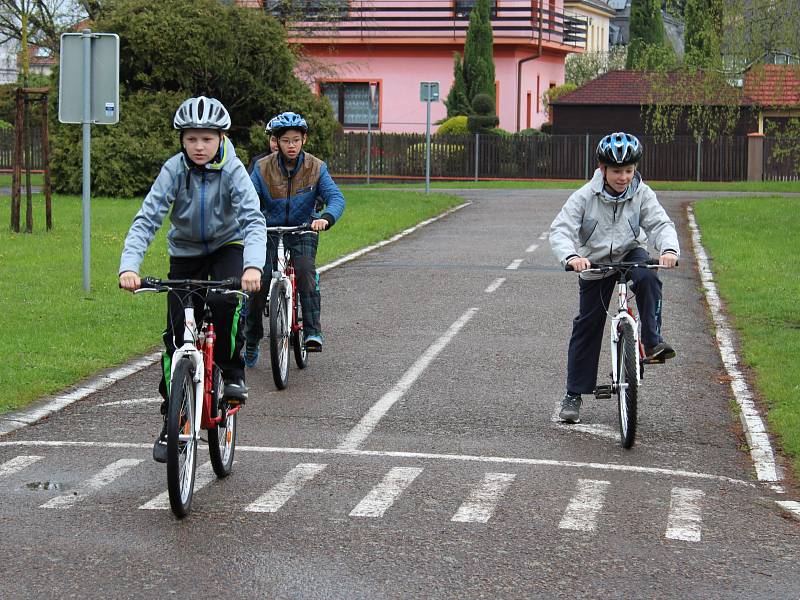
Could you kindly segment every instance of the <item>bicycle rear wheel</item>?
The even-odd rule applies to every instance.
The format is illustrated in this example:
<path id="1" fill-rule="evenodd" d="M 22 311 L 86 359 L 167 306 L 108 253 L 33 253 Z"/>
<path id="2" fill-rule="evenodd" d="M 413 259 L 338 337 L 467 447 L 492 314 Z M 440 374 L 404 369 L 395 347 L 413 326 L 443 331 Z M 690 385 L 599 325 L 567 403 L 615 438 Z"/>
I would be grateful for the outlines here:
<path id="1" fill-rule="evenodd" d="M 275 384 L 278 389 L 286 389 L 288 382 L 289 350 L 290 332 L 290 318 L 288 314 L 288 305 L 285 285 L 279 282 L 271 291 L 269 316 L 270 330 L 269 336 L 270 342 L 270 355 L 273 378 Z"/>
<path id="2" fill-rule="evenodd" d="M 637 421 L 638 386 L 637 359 L 638 349 L 632 326 L 627 322 L 622 322 L 620 326 L 620 337 L 617 343 L 618 366 L 617 385 L 620 438 L 622 446 L 626 448 L 631 448 L 635 440 Z"/>
<path id="3" fill-rule="evenodd" d="M 189 359 L 183 358 L 176 367 L 172 379 L 167 421 L 167 471 L 168 493 L 172 511 L 179 518 L 186 516 L 191 508 L 195 475 L 197 450 L 197 439 L 195 431 L 195 421 L 198 417 L 195 413 L 195 391 L 193 377 L 194 366 Z"/>
<path id="4" fill-rule="evenodd" d="M 208 443 L 210 459 L 213 469 L 218 478 L 223 478 L 229 475 L 233 466 L 237 432 L 237 412 L 225 418 L 228 408 L 228 404 L 223 397 L 224 384 L 221 370 L 215 365 L 213 369 L 214 373 L 211 409 L 210 413 L 211 419 L 221 415 L 223 418 L 218 425 L 208 430 Z"/>
<path id="5" fill-rule="evenodd" d="M 298 329 L 292 331 L 291 340 L 296 365 L 300 369 L 305 369 L 308 365 L 308 354 L 304 342 L 304 335 L 302 315 L 302 306 L 298 293 L 296 300 L 296 309 Z"/>

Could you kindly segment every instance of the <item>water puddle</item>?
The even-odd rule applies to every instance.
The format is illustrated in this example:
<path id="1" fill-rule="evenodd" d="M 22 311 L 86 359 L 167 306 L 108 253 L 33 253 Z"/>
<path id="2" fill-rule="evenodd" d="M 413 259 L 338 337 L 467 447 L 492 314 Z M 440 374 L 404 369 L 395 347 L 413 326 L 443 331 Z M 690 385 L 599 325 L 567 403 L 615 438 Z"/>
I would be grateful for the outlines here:
<path id="1" fill-rule="evenodd" d="M 35 482 L 26 483 L 26 487 L 31 490 L 61 490 L 66 488 L 65 484 L 57 482 L 47 481 L 39 481 Z"/>

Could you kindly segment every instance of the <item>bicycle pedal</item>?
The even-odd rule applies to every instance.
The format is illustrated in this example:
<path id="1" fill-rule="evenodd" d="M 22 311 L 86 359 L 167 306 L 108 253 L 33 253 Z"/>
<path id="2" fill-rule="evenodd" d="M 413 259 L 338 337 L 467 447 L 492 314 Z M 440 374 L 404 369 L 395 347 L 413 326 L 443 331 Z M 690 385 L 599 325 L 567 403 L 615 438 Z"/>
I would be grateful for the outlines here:
<path id="1" fill-rule="evenodd" d="M 305 348 L 307 352 L 322 352 L 322 346 L 306 345 Z"/>
<path id="2" fill-rule="evenodd" d="M 643 364 L 663 364 L 667 361 L 666 360 L 665 358 L 644 358 L 643 360 Z"/>
<path id="3" fill-rule="evenodd" d="M 610 399 L 612 394 L 611 385 L 602 385 L 596 387 L 594 392 L 595 398 L 600 399 Z"/>

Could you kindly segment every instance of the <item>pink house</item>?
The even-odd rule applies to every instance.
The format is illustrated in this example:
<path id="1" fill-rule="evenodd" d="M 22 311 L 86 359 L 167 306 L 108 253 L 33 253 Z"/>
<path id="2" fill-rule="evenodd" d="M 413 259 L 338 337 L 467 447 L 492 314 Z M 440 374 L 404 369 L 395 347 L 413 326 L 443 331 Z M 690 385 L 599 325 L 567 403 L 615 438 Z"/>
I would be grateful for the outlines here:
<path id="1" fill-rule="evenodd" d="M 347 131 L 365 130 L 369 121 L 371 93 L 374 98 L 372 110 L 372 128 L 387 132 L 425 132 L 426 106 L 420 99 L 420 81 L 439 81 L 441 101 L 432 104 L 432 122 L 446 117 L 445 99 L 453 81 L 453 53 L 463 53 L 470 11 L 476 0 L 373 0 L 291 0 L 287 3 L 306 20 L 302 22 L 291 21 L 289 35 L 291 42 L 302 44 L 313 74 L 302 74 L 317 93 L 328 98 L 338 119 Z M 541 99 L 543 91 L 564 82 L 564 61 L 567 53 L 581 51 L 585 33 L 585 24 L 563 14 L 563 0 L 492 0 L 492 15 L 494 48 L 496 104 L 501 128 L 511 131 L 540 126 L 545 119 Z M 244 0 L 240 4 L 263 8 L 282 18 L 280 6 L 286 6 L 287 0 Z"/>

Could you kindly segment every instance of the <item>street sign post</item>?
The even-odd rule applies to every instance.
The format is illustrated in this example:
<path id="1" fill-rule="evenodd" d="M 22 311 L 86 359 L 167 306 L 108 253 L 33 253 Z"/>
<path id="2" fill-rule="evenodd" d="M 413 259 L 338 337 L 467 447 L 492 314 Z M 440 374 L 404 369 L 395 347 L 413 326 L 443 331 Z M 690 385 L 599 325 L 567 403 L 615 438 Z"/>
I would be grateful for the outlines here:
<path id="1" fill-rule="evenodd" d="M 430 193 L 430 135 L 431 113 L 431 102 L 437 102 L 439 99 L 439 82 L 420 82 L 420 100 L 426 102 L 427 107 L 426 128 L 426 163 L 425 167 L 426 175 L 426 182 L 425 189 L 426 193 Z"/>
<path id="2" fill-rule="evenodd" d="M 83 288 L 87 293 L 90 289 L 90 199 L 91 195 L 90 162 L 91 124 L 116 124 L 119 119 L 119 38 L 117 34 L 93 33 L 87 29 L 80 33 L 66 33 L 61 36 L 59 91 L 59 121 L 63 123 L 81 123 L 83 131 L 83 178 L 82 182 L 83 236 Z"/>

